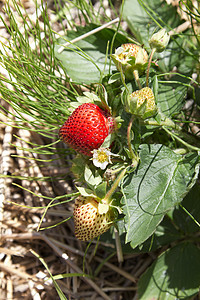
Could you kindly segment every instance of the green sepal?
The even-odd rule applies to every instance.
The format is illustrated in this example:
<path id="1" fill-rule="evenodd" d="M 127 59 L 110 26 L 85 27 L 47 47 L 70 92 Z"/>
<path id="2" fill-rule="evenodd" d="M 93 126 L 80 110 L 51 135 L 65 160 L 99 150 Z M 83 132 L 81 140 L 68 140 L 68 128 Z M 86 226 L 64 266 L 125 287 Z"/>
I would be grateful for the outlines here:
<path id="1" fill-rule="evenodd" d="M 87 197 L 93 197 L 97 198 L 97 197 L 94 192 L 95 191 L 93 191 L 90 189 L 83 187 L 76 187 L 78 191 L 79 191 L 82 196 Z"/>
<path id="2" fill-rule="evenodd" d="M 117 81 L 121 81 L 121 76 L 120 72 L 115 72 L 117 73 L 112 74 L 109 79 L 108 82 L 108 84 L 111 84 L 116 82 Z"/>
<path id="3" fill-rule="evenodd" d="M 102 184 L 102 180 L 103 180 L 99 173 L 97 169 L 94 170 L 94 171 L 90 169 L 88 165 L 86 165 L 85 168 L 84 174 L 84 178 L 87 184 L 91 186 L 95 186 L 100 184 L 101 182 Z"/>
<path id="4" fill-rule="evenodd" d="M 106 214 L 109 210 L 109 204 L 103 203 L 100 202 L 98 206 L 98 212 L 101 216 L 101 214 Z"/>
<path id="5" fill-rule="evenodd" d="M 102 145 L 101 144 L 101 148 L 109 148 L 113 140 L 113 135 L 111 134 L 109 134 L 105 139 Z"/>
<path id="6" fill-rule="evenodd" d="M 107 192 L 107 182 L 105 181 L 95 187 L 95 193 L 97 196 L 98 197 L 101 199 L 103 199 L 105 196 Z"/>
<path id="7" fill-rule="evenodd" d="M 71 170 L 72 172 L 75 176 L 78 181 L 83 182 L 84 180 L 84 174 L 85 170 L 86 158 L 81 154 L 77 154 L 73 160 L 72 159 L 72 163 Z"/>
<path id="8" fill-rule="evenodd" d="M 88 92 L 84 92 L 84 94 L 83 92 L 84 96 L 79 96 L 76 98 L 77 100 L 80 104 L 87 103 L 93 103 L 99 106 L 100 106 L 102 102 L 101 101 L 101 100 L 96 94 Z"/>

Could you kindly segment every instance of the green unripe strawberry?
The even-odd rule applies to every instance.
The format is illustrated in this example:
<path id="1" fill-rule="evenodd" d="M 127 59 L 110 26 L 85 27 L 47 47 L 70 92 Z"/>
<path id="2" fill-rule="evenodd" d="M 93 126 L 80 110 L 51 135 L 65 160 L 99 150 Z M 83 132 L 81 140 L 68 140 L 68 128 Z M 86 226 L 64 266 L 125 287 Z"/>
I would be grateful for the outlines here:
<path id="1" fill-rule="evenodd" d="M 133 70 L 137 70 L 139 74 L 143 73 L 147 65 L 148 59 L 148 55 L 146 51 L 140 46 L 132 43 L 128 43 L 126 44 L 122 44 L 121 47 L 117 48 L 115 52 L 116 53 L 112 55 L 112 58 L 116 66 L 119 71 L 122 70 L 122 71 L 125 75 L 125 77 L 129 79 L 133 79 Z"/>
<path id="2" fill-rule="evenodd" d="M 149 87 L 145 87 L 140 90 L 138 90 L 134 92 L 126 97 L 125 106 L 126 111 L 143 119 L 149 118 L 150 117 L 156 114 L 157 110 L 157 108 L 153 92 Z"/>
<path id="3" fill-rule="evenodd" d="M 102 203 L 98 202 L 96 198 L 94 197 L 79 196 L 75 201 L 74 211 L 73 216 L 74 214 L 75 234 L 78 239 L 82 241 L 87 241 L 93 239 L 107 231 L 112 225 L 114 220 L 114 214 L 113 210 L 108 206 L 110 205 L 105 204 L 106 210 L 102 211 Z"/>

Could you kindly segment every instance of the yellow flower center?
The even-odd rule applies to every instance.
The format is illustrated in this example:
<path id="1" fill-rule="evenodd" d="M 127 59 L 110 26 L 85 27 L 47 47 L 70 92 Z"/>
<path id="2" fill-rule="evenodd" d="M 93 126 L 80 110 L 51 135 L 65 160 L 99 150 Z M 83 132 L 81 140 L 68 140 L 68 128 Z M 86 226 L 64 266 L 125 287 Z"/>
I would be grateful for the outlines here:
<path id="1" fill-rule="evenodd" d="M 122 53 L 118 55 L 118 59 L 122 62 L 126 62 L 128 58 L 128 53 L 126 52 L 122 52 Z"/>
<path id="2" fill-rule="evenodd" d="M 108 161 L 109 158 L 107 154 L 103 151 L 98 151 L 98 161 L 101 163 L 105 163 L 103 162 Z"/>

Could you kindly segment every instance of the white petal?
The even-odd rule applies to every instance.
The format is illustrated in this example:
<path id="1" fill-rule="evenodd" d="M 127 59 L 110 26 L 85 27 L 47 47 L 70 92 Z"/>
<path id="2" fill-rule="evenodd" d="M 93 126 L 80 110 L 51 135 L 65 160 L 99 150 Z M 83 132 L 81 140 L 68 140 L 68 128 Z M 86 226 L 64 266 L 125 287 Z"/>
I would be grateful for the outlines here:
<path id="1" fill-rule="evenodd" d="M 124 49 L 122 47 L 118 47 L 115 51 L 115 54 L 118 55 L 119 55 L 124 52 Z"/>

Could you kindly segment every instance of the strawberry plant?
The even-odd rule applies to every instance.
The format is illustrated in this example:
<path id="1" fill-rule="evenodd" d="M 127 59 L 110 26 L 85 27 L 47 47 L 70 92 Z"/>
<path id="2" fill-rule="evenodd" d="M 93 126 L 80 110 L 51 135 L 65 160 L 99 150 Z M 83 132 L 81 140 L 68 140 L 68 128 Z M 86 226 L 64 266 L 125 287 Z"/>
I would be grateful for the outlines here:
<path id="1" fill-rule="evenodd" d="M 27 37 L 16 36 L 15 44 L 21 46 L 15 51 L 10 45 L 8 49 L 12 55 L 2 52 L 1 62 L 11 76 L 12 80 L 3 77 L 0 85 L 2 97 L 17 113 L 16 121 L 17 127 L 27 126 L 28 130 L 41 133 L 49 142 L 46 147 L 48 155 L 56 154 L 63 165 L 70 168 L 68 175 L 73 182 L 73 193 L 68 196 L 74 203 L 73 217 L 75 229 L 74 234 L 78 240 L 91 242 L 97 238 L 102 242 L 116 246 L 122 264 L 124 253 L 154 253 L 155 260 L 145 271 L 138 280 L 137 289 L 138 298 L 142 300 L 151 299 L 193 299 L 199 293 L 200 279 L 200 245 L 199 236 L 200 218 L 199 155 L 200 147 L 199 132 L 194 133 L 191 124 L 199 125 L 198 117 L 199 113 L 199 54 L 198 50 L 199 42 L 198 10 L 193 1 L 180 1 L 180 11 L 185 10 L 190 19 L 189 26 L 181 27 L 184 23 L 174 6 L 164 1 L 144 1 L 128 0 L 123 1 L 113 28 L 101 28 L 97 18 L 89 16 L 90 5 L 86 15 L 77 0 L 74 5 L 78 10 L 80 19 L 84 19 L 85 27 L 74 24 L 62 35 L 55 32 L 47 21 L 46 41 L 41 41 L 40 48 L 35 52 L 30 49 L 26 56 L 22 56 Z M 9 90 L 4 87 L 6 82 L 14 87 L 12 101 L 8 100 Z M 124 21 L 128 25 L 129 34 L 120 27 Z M 42 150 L 39 146 L 33 145 L 36 152 Z M 45 8 L 43 8 L 44 18 L 48 19 Z M 188 104 L 192 100 L 192 108 L 188 109 Z M 21 79 L 23 89 L 18 87 Z M 19 73 L 15 69 L 16 60 Z M 3 106 L 4 115 L 8 112 Z M 13 19 L 8 7 L 8 13 Z M 40 34 L 39 29 L 36 36 Z"/>

